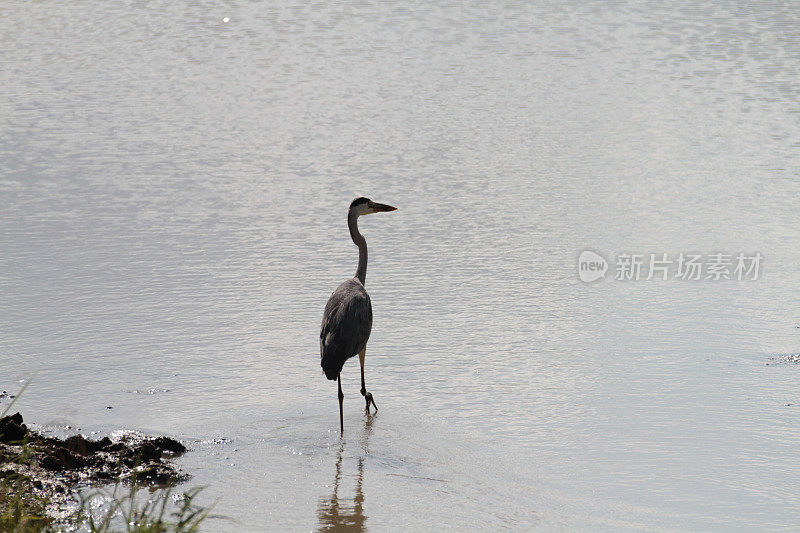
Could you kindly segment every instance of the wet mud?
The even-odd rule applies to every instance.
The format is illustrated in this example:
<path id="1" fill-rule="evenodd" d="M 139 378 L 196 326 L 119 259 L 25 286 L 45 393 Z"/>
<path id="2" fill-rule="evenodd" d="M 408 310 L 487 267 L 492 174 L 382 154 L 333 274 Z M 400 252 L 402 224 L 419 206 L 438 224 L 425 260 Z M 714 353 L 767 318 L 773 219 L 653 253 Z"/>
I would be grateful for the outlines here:
<path id="1" fill-rule="evenodd" d="M 179 441 L 165 436 L 151 437 L 133 433 L 126 433 L 113 440 L 107 437 L 97 440 L 87 439 L 81 435 L 74 435 L 64 439 L 42 435 L 26 426 L 20 412 L 0 418 L 0 484 L 6 492 L 20 492 L 24 497 L 47 503 L 49 509 L 65 505 L 75 498 L 75 489 L 135 480 L 139 484 L 162 486 L 172 485 L 187 478 L 170 460 L 184 453 L 187 449 Z"/>

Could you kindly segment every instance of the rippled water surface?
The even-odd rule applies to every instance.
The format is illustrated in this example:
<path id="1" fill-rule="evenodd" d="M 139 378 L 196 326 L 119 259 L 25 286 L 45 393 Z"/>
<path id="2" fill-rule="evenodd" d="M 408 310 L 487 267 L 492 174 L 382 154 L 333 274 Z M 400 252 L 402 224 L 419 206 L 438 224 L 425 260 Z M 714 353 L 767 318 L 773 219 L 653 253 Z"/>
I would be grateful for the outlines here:
<path id="1" fill-rule="evenodd" d="M 192 447 L 181 463 L 216 511 L 238 522 L 214 522 L 213 530 L 441 529 L 716 530 L 788 529 L 800 522 L 799 424 L 798 199 L 800 195 L 800 7 L 790 2 L 441 3 L 263 3 L 241 2 L 3 2 L 0 11 L 0 386 L 12 392 L 31 379 L 19 406 L 31 422 L 100 432 L 123 428 L 180 436 Z M 357 253 L 346 228 L 346 208 L 353 197 L 362 194 L 399 208 L 361 221 L 371 251 L 367 280 L 375 314 L 365 377 L 381 411 L 365 416 L 356 359 L 344 366 L 345 437 L 338 437 L 336 387 L 319 372 L 318 328 L 327 296 L 356 267 Z M 613 259 L 620 253 L 763 253 L 762 273 L 756 281 L 615 281 Z M 605 280 L 586 285 L 577 278 L 577 255 L 588 248 L 613 261 Z"/>

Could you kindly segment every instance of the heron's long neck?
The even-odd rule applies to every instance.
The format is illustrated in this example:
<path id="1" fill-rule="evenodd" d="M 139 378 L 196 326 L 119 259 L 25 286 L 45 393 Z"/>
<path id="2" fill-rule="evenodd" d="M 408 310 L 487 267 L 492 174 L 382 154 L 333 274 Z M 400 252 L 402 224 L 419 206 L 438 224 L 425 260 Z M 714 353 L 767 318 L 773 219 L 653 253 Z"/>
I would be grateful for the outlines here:
<path id="1" fill-rule="evenodd" d="M 363 285 L 365 282 L 367 268 L 368 254 L 366 240 L 359 232 L 357 224 L 357 216 L 351 213 L 348 217 L 348 224 L 352 240 L 359 247 L 359 261 L 357 270 L 355 276 Z"/>
<path id="2" fill-rule="evenodd" d="M 350 229 L 350 236 L 358 248 L 358 270 L 356 270 L 356 276 L 361 283 L 363 285 L 367 277 L 367 241 L 364 237 L 358 230 L 358 216 L 351 213 L 347 217 L 347 225 Z"/>

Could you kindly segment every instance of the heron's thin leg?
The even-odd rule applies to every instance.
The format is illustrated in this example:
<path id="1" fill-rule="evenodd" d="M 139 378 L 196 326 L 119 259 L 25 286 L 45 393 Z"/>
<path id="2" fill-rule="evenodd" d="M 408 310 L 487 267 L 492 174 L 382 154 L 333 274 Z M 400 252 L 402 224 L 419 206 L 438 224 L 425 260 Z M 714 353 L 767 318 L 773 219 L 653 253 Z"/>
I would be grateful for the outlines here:
<path id="1" fill-rule="evenodd" d="M 338 398 L 339 402 L 340 420 L 340 431 L 343 436 L 343 401 L 344 395 L 342 391 L 341 384 L 341 379 L 340 374 L 337 378 L 338 384 Z"/>
<path id="2" fill-rule="evenodd" d="M 377 406 L 374 401 L 372 394 L 366 391 L 365 385 L 364 374 L 364 367 L 365 355 L 366 347 L 359 353 L 359 357 L 361 369 L 361 388 L 360 393 L 365 397 L 366 405 L 366 410 L 369 411 L 370 404 L 375 407 L 376 412 L 378 410 Z"/>

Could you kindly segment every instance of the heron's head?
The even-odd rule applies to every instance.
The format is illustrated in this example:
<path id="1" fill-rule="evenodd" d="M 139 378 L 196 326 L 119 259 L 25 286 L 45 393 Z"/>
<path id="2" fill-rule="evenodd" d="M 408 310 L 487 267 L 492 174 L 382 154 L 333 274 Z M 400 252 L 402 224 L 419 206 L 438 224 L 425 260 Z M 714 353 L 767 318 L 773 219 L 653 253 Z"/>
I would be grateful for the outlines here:
<path id="1" fill-rule="evenodd" d="M 396 211 L 396 207 L 384 204 L 374 202 L 367 198 L 363 197 L 355 198 L 350 205 L 349 213 L 358 216 L 381 212 Z"/>

